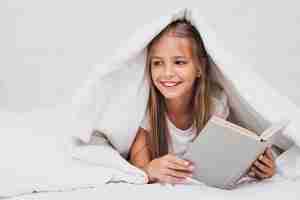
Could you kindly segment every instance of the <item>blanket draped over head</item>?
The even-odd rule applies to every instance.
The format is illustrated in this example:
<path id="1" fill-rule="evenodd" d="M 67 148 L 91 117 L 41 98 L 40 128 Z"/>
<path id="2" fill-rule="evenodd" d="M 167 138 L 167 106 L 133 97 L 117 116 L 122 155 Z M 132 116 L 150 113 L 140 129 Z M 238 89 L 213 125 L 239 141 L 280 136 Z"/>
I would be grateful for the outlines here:
<path id="1" fill-rule="evenodd" d="M 230 54 L 222 44 L 216 33 L 209 26 L 199 14 L 196 9 L 185 8 L 181 9 L 176 9 L 153 22 L 137 30 L 128 41 L 122 44 L 115 55 L 101 64 L 96 66 L 95 70 L 90 75 L 84 86 L 78 89 L 72 100 L 73 109 L 73 118 L 78 121 L 76 123 L 77 129 L 72 134 L 83 141 L 88 142 L 94 130 L 102 132 L 113 146 L 122 156 L 126 157 L 128 153 L 140 123 L 145 113 L 149 90 L 144 74 L 146 57 L 146 45 L 171 22 L 177 19 L 184 18 L 191 22 L 198 30 L 204 42 L 211 64 L 211 75 L 213 80 L 221 85 L 228 97 L 230 109 L 230 113 L 234 122 L 260 134 L 264 130 L 272 123 L 284 120 L 290 121 L 287 127 L 277 139 L 273 142 L 278 146 L 285 150 L 295 144 L 300 146 L 300 109 L 285 96 L 281 94 L 270 85 L 252 68 L 245 62 L 238 60 L 237 56 Z"/>

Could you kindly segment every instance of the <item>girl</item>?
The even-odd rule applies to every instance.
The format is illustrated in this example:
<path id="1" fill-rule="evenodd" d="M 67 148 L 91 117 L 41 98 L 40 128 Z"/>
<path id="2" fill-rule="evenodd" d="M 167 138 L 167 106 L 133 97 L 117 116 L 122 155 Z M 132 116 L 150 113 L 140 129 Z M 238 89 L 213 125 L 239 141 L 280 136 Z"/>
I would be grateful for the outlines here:
<path id="1" fill-rule="evenodd" d="M 197 135 L 205 125 L 212 114 L 217 115 L 225 119 L 229 116 L 229 109 L 227 103 L 227 98 L 221 87 L 211 81 L 209 76 L 210 68 L 207 55 L 200 35 L 194 26 L 184 19 L 174 21 L 170 24 L 159 34 L 151 41 L 147 48 L 147 58 L 145 74 L 150 86 L 150 93 L 147 106 L 147 111 L 145 117 L 140 126 L 130 150 L 130 162 L 146 172 L 149 178 L 149 182 L 180 183 L 184 182 L 186 178 L 191 177 L 194 166 L 192 162 L 181 159 L 180 157 L 185 151 L 188 145 Z M 272 177 L 275 172 L 275 162 L 270 149 L 267 149 L 252 166 L 248 175 L 260 179 Z"/>

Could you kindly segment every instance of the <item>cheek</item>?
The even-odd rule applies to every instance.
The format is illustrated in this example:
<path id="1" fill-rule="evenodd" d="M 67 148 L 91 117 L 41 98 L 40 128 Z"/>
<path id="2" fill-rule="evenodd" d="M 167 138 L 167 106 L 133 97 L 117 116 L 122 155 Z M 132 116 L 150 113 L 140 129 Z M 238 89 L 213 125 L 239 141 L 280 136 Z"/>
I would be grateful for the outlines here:
<path id="1" fill-rule="evenodd" d="M 151 76 L 153 81 L 154 81 L 160 76 L 161 72 L 162 71 L 158 68 L 155 68 L 151 70 Z"/>
<path id="2" fill-rule="evenodd" d="M 157 85 L 156 80 L 159 74 L 160 73 L 156 71 L 158 70 L 151 70 L 151 74 L 152 84 L 157 87 Z"/>
<path id="3" fill-rule="evenodd" d="M 195 69 L 191 68 L 187 68 L 180 70 L 179 68 L 178 72 L 179 76 L 180 76 L 186 81 L 193 82 L 196 78 L 196 73 Z"/>

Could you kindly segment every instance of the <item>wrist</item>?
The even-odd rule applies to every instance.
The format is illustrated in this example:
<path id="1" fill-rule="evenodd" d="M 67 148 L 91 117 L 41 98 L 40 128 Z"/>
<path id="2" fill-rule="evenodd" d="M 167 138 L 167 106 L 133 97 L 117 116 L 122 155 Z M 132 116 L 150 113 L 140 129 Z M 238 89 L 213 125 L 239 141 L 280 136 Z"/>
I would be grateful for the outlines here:
<path id="1" fill-rule="evenodd" d="M 148 178 L 148 183 L 152 183 L 156 182 L 156 177 L 155 179 L 152 175 L 151 177 L 151 173 L 149 173 L 149 164 L 148 164 L 146 165 L 141 169 L 146 173 L 146 174 Z"/>

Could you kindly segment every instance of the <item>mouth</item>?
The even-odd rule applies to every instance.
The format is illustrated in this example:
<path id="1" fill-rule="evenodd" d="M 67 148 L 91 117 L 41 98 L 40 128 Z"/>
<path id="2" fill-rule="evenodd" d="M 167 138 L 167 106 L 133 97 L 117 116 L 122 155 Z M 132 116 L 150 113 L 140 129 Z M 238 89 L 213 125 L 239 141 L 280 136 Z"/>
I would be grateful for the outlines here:
<path id="1" fill-rule="evenodd" d="M 160 83 L 163 87 L 170 88 L 177 86 L 180 84 L 181 84 L 181 82 L 167 81 L 160 81 Z"/>

